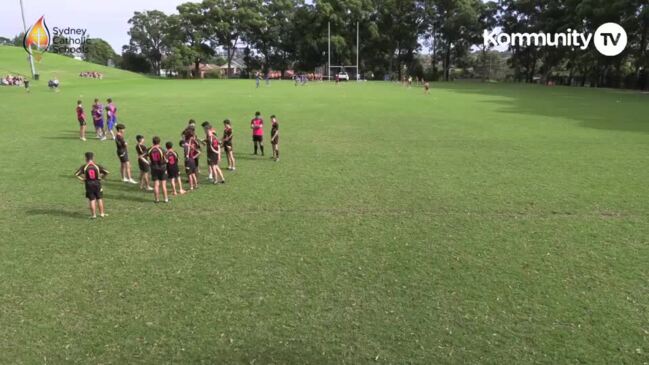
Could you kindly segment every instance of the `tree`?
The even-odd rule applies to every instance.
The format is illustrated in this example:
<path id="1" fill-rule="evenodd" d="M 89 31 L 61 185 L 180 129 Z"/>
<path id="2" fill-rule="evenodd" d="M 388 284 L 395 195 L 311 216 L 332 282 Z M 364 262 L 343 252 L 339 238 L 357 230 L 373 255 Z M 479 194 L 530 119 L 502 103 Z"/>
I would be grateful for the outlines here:
<path id="1" fill-rule="evenodd" d="M 21 32 L 15 36 L 11 41 L 13 45 L 19 47 L 23 47 L 23 43 L 25 34 L 24 32 Z"/>
<path id="2" fill-rule="evenodd" d="M 205 15 L 201 4 L 193 3 L 184 3 L 177 7 L 179 14 L 170 16 L 168 23 L 169 42 L 175 52 L 170 52 L 170 54 L 174 54 L 179 51 L 182 56 L 176 62 L 181 63 L 185 66 L 194 65 L 194 77 L 199 77 L 200 62 L 205 62 L 214 55 L 214 50 L 209 44 L 204 34 L 205 30 Z"/>
<path id="3" fill-rule="evenodd" d="M 97 38 L 95 39 L 88 39 L 85 44 L 83 57 L 85 61 L 103 65 L 108 65 L 110 61 L 114 62 L 118 59 L 117 55 L 112 48 L 107 42 L 102 39 Z"/>
<path id="4" fill-rule="evenodd" d="M 131 26 L 128 33 L 131 38 L 129 48 L 132 52 L 136 52 L 145 56 L 149 62 L 153 71 L 156 75 L 160 75 L 161 64 L 163 56 L 168 48 L 167 36 L 169 36 L 168 27 L 168 16 L 162 12 L 156 10 L 141 12 L 135 12 L 133 17 L 128 22 Z"/>
<path id="5" fill-rule="evenodd" d="M 209 40 L 211 44 L 221 46 L 225 51 L 228 68 L 227 75 L 229 78 L 231 70 L 231 63 L 236 51 L 237 46 L 242 37 L 249 32 L 252 27 L 259 25 L 260 21 L 259 17 L 262 0 L 204 0 L 201 5 L 204 13 L 203 23 L 204 37 Z"/>
<path id="6" fill-rule="evenodd" d="M 144 55 L 137 53 L 132 50 L 127 46 L 124 46 L 120 66 L 122 69 L 140 73 L 151 73 L 151 65 L 148 59 Z"/>
<path id="7" fill-rule="evenodd" d="M 251 20 L 248 31 L 245 35 L 245 40 L 248 44 L 253 45 L 258 52 L 263 58 L 263 63 L 268 68 L 272 68 L 280 70 L 283 74 L 289 67 L 295 53 L 295 32 L 294 21 L 296 9 L 302 4 L 302 0 L 265 0 L 259 9 L 260 13 Z M 246 56 L 250 56 L 249 50 Z"/>

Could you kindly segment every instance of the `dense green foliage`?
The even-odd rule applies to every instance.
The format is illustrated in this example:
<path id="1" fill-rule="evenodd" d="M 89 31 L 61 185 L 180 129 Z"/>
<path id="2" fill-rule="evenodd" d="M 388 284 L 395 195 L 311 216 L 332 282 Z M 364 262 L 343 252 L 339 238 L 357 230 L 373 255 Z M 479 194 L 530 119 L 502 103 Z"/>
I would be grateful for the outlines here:
<path id="1" fill-rule="evenodd" d="M 44 79 L 57 72 L 62 84 L 60 92 L 50 92 L 43 81 L 32 83 L 32 94 L 15 87 L 0 87 L 0 103 L 3 167 L 0 192 L 0 362 L 11 364 L 53 363 L 104 364 L 166 363 L 283 364 L 642 364 L 649 361 L 649 274 L 647 270 L 649 219 L 647 94 L 607 90 L 459 83 L 436 84 L 430 95 L 392 83 L 313 83 L 301 88 L 282 81 L 256 90 L 252 81 L 210 81 L 158 80 L 48 54 L 38 66 Z M 238 172 L 226 175 L 226 186 L 206 186 L 167 205 L 153 205 L 151 195 L 118 182 L 118 162 L 112 142 L 78 141 L 75 103 L 80 97 L 88 107 L 94 97 L 115 99 L 132 150 L 136 133 L 176 142 L 189 117 L 217 122 L 228 116 L 234 122 Z M 88 220 L 82 186 L 72 175 L 89 149 L 113 173 L 104 184 L 109 217 L 99 221 Z M 251 157 L 248 122 L 254 110 L 277 114 L 282 124 L 282 161 Z M 0 47 L 0 64 L 17 72 L 28 73 L 22 48 Z M 79 79 L 78 72 L 92 67 L 106 74 L 104 80 Z"/>
<path id="2" fill-rule="evenodd" d="M 207 61 L 218 50 L 223 49 L 229 65 L 238 47 L 246 47 L 244 60 L 249 68 L 282 71 L 292 68 L 310 71 L 327 63 L 327 31 L 330 23 L 332 31 L 332 65 L 354 65 L 356 56 L 356 26 L 358 22 L 362 42 L 360 48 L 361 71 L 373 73 L 378 78 L 388 75 L 400 79 L 406 74 L 433 79 L 453 79 L 453 69 L 473 68 L 477 77 L 492 78 L 487 47 L 482 46 L 482 30 L 500 28 L 509 32 L 564 32 L 568 28 L 591 33 L 600 25 L 607 22 L 617 22 L 627 30 L 630 39 L 626 51 L 615 57 L 603 57 L 592 47 L 585 51 L 548 47 L 516 47 L 510 50 L 511 78 L 518 81 L 553 80 L 562 84 L 638 88 L 649 88 L 649 6 L 645 0 L 553 0 L 549 1 L 511 0 L 490 1 L 470 0 L 320 0 L 306 3 L 302 0 L 205 0 L 199 3 L 186 3 L 178 6 L 179 14 L 167 15 L 158 11 L 137 12 L 131 20 L 131 50 L 146 56 L 156 74 L 165 61 L 169 69 L 177 69 Z M 483 52 L 477 57 L 470 54 L 478 48 Z"/>

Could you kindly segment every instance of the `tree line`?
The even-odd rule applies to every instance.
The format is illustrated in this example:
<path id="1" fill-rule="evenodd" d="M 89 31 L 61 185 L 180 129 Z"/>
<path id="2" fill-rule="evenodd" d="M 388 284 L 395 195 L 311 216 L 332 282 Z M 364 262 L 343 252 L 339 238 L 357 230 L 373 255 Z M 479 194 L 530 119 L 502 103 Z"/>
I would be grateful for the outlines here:
<path id="1" fill-rule="evenodd" d="M 487 79 L 498 78 L 521 82 L 554 82 L 568 85 L 649 89 L 649 0 L 502 0 L 494 1 L 468 0 L 268 0 L 205 0 L 197 3 L 189 2 L 178 5 L 176 14 L 166 14 L 157 10 L 135 12 L 129 22 L 130 43 L 124 46 L 119 65 L 126 69 L 159 75 L 162 69 L 197 75 L 201 63 L 217 62 L 228 65 L 228 72 L 235 56 L 240 57 L 248 70 L 269 71 L 312 71 L 327 64 L 328 27 L 331 27 L 331 60 L 333 65 L 354 65 L 359 51 L 361 72 L 377 79 L 389 78 L 400 79 L 408 75 L 432 81 L 449 80 L 459 76 Z M 517 46 L 507 50 L 495 50 L 483 45 L 482 33 L 486 29 L 499 29 L 508 33 L 565 32 L 568 28 L 587 33 L 594 33 L 598 26 L 608 22 L 619 23 L 628 33 L 628 44 L 624 52 L 614 57 L 601 56 L 594 47 L 585 48 Z M 360 49 L 356 51 L 356 35 L 357 23 L 360 36 Z M 98 54 L 102 57 L 108 53 L 102 43 Z"/>

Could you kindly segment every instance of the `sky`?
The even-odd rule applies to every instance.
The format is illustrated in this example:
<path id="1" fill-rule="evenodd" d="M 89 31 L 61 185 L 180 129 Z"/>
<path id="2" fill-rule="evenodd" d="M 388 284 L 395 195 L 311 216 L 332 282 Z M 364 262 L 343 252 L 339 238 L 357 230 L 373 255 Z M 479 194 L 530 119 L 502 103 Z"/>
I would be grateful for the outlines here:
<path id="1" fill-rule="evenodd" d="M 177 13 L 176 6 L 190 0 L 110 0 L 106 1 L 90 0 L 23 0 L 26 22 L 28 27 L 34 24 L 40 16 L 44 15 L 46 24 L 52 33 L 54 27 L 65 28 L 86 28 L 90 38 L 101 38 L 107 41 L 117 53 L 121 53 L 122 46 L 129 43 L 129 37 L 127 33 L 129 28 L 128 21 L 135 11 L 154 10 L 160 10 L 168 14 Z M 0 21 L 0 36 L 11 38 L 23 31 L 23 25 L 20 10 L 20 0 L 2 0 L 2 21 Z"/>

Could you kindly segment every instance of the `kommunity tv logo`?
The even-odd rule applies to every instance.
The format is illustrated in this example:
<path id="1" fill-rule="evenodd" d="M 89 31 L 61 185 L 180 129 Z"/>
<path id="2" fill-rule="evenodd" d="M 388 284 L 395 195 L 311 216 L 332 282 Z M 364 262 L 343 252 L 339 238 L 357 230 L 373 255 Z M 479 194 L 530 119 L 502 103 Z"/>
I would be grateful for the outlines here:
<path id="1" fill-rule="evenodd" d="M 599 27 L 594 33 L 584 33 L 569 28 L 563 33 L 547 33 L 543 32 L 533 33 L 498 33 L 494 30 L 484 30 L 483 35 L 483 41 L 485 46 L 504 46 L 513 47 L 517 46 L 562 47 L 572 47 L 586 50 L 593 44 L 602 55 L 611 57 L 616 56 L 623 52 L 627 44 L 627 34 L 623 27 L 616 23 L 605 23 Z"/>

